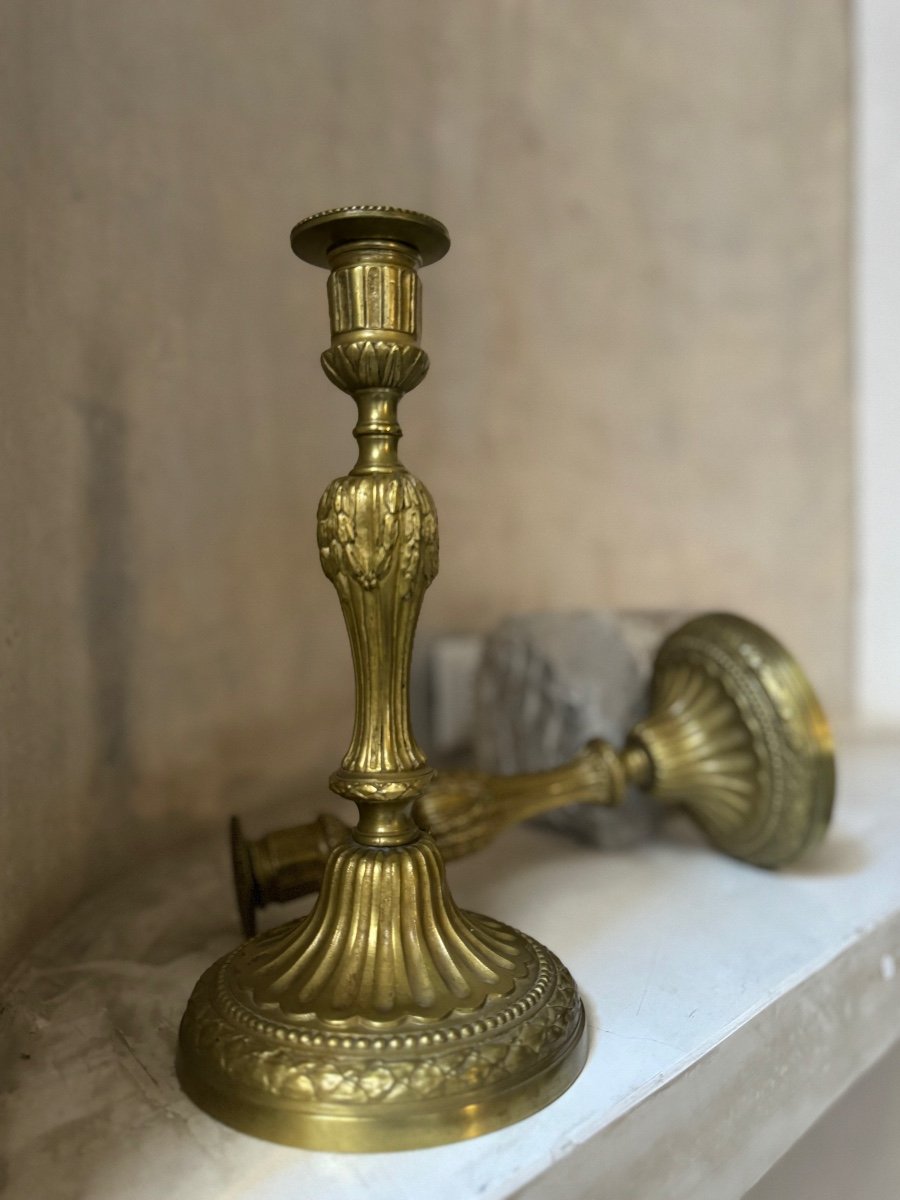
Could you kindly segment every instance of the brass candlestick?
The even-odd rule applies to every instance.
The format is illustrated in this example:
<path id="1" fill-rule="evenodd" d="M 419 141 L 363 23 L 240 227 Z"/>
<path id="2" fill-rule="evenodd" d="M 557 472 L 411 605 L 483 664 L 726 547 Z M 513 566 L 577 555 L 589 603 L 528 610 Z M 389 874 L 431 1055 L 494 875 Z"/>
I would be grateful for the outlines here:
<path id="1" fill-rule="evenodd" d="M 326 859 L 317 904 L 309 916 L 252 939 L 208 969 L 191 995 L 179 1034 L 178 1074 L 185 1091 L 206 1111 L 237 1128 L 275 1141 L 317 1149 L 368 1151 L 420 1147 L 476 1136 L 523 1118 L 558 1097 L 580 1072 L 586 1053 L 584 1010 L 570 975 L 556 957 L 533 940 L 502 923 L 458 909 L 448 890 L 440 853 L 409 815 L 433 774 L 409 727 L 408 682 L 412 641 L 421 601 L 438 568 L 437 520 L 431 496 L 397 459 L 399 398 L 422 381 L 429 361 L 419 344 L 420 290 L 417 269 L 442 257 L 450 246 L 445 227 L 429 217 L 392 208 L 351 208 L 318 214 L 295 227 L 291 245 L 299 258 L 327 268 L 332 347 L 321 356 L 326 375 L 358 403 L 358 459 L 350 474 L 331 483 L 318 506 L 318 541 L 323 568 L 338 592 L 351 644 L 356 684 L 356 714 L 351 744 L 329 786 L 358 805 L 359 823 Z"/>
<path id="2" fill-rule="evenodd" d="M 691 620 L 666 638 L 655 659 L 648 716 L 634 727 L 620 752 L 601 739 L 590 742 L 573 760 L 553 770 L 506 776 L 467 771 L 445 771 L 412 806 L 415 819 L 434 836 L 445 860 L 459 858 L 488 844 L 506 827 L 547 811 L 575 803 L 620 804 L 630 783 L 639 786 L 668 807 L 678 807 L 691 816 L 718 850 L 759 867 L 778 867 L 793 861 L 821 840 L 830 819 L 835 785 L 833 746 L 827 719 L 801 667 L 787 650 L 756 624 L 731 614 L 710 614 Z M 273 832 L 252 843 L 243 837 L 238 819 L 232 819 L 232 857 L 239 912 L 246 937 L 254 933 L 257 909 L 317 891 L 329 850 L 350 838 L 349 829 L 336 818 L 323 814 L 315 822 Z"/>

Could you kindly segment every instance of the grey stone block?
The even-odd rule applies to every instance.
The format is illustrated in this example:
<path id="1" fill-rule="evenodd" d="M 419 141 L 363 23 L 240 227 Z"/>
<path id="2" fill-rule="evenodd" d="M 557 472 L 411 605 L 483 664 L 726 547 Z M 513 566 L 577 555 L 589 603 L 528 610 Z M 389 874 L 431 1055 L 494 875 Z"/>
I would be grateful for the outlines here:
<path id="1" fill-rule="evenodd" d="M 645 711 L 647 690 L 656 649 L 665 634 L 688 615 L 682 612 L 606 612 L 539 613 L 508 618 L 487 638 L 476 683 L 474 743 L 477 766 L 493 773 L 537 771 L 555 767 L 573 756 L 590 738 L 601 737 L 620 747 L 630 727 Z M 615 809 L 576 804 L 540 818 L 541 822 L 605 848 L 625 847 L 649 835 L 657 821 L 657 807 L 641 793 L 631 788 L 623 804 Z"/>

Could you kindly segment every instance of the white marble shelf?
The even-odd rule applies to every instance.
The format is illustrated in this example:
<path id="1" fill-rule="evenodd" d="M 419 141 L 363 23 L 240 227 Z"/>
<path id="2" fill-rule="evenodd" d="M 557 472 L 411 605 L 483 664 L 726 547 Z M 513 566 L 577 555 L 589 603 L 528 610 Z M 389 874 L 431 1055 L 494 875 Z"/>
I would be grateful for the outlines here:
<path id="1" fill-rule="evenodd" d="M 171 1069 L 177 1024 L 192 984 L 203 968 L 237 940 L 222 841 L 192 846 L 120 882 L 83 904 L 21 965 L 5 994 L 2 1136 L 8 1200 L 151 1200 L 338 1200 L 365 1195 L 370 1200 L 604 1196 L 608 1200 L 722 1200 L 741 1196 L 847 1087 L 900 1037 L 900 744 L 855 744 L 842 753 L 838 812 L 828 841 L 799 868 L 776 875 L 724 860 L 675 825 L 663 840 L 621 854 L 597 853 L 535 828 L 514 830 L 481 855 L 451 868 L 454 893 L 461 903 L 521 926 L 558 951 L 579 981 L 590 1012 L 591 1052 L 584 1073 L 565 1097 L 524 1123 L 471 1142 L 425 1151 L 375 1156 L 341 1156 L 290 1150 L 238 1134 L 209 1119 L 181 1095 Z"/>

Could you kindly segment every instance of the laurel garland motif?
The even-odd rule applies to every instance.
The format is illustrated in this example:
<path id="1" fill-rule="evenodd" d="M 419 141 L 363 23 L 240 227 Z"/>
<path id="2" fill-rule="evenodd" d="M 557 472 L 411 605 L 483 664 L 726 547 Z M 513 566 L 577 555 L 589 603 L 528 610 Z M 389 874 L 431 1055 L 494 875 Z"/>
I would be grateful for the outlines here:
<path id="1" fill-rule="evenodd" d="M 408 472 L 402 470 L 387 476 L 349 476 L 332 481 L 319 503 L 317 534 L 323 570 L 343 597 L 351 580 L 367 591 L 375 590 L 389 576 L 399 544 L 399 570 L 404 583 L 402 596 L 409 595 L 421 576 L 424 591 L 437 575 L 439 548 L 436 511 L 433 500 L 424 485 Z"/>

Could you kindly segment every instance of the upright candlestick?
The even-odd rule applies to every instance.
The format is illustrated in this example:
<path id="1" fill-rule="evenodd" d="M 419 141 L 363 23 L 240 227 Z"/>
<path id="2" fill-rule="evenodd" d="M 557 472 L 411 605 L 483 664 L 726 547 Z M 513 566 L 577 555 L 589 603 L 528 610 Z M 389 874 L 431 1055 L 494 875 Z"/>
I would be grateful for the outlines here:
<path id="1" fill-rule="evenodd" d="M 203 1109 L 241 1130 L 288 1144 L 321 1149 L 372 1151 L 433 1145 L 479 1135 L 521 1119 L 550 1102 L 571 1084 L 583 1066 L 586 1050 L 584 1010 L 569 973 L 552 953 L 510 926 L 458 909 L 447 887 L 441 854 L 409 813 L 433 774 L 410 730 L 408 692 L 411 646 L 422 598 L 437 571 L 437 520 L 430 494 L 398 461 L 397 401 L 423 379 L 429 361 L 419 345 L 420 286 L 416 270 L 446 254 L 450 239 L 441 223 L 420 214 L 386 208 L 351 208 L 322 213 L 296 226 L 291 245 L 302 259 L 331 269 L 328 287 L 332 337 L 322 364 L 331 381 L 356 399 L 358 458 L 352 471 L 328 486 L 318 509 L 318 540 L 323 568 L 338 592 L 351 644 L 356 682 L 355 720 L 350 747 L 330 782 L 333 790 L 358 804 L 359 824 L 328 856 L 316 905 L 309 916 L 252 939 L 208 969 L 193 991 L 180 1030 L 178 1068 L 183 1088 Z"/>

